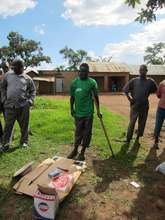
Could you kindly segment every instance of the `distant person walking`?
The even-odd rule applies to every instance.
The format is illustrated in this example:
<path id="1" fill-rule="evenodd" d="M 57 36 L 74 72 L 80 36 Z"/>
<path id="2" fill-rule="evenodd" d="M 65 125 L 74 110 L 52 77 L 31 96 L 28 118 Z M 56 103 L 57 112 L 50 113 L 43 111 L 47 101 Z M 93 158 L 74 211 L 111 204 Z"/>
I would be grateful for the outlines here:
<path id="1" fill-rule="evenodd" d="M 101 112 L 100 114 L 99 104 L 98 89 L 96 81 L 88 76 L 89 72 L 89 68 L 88 64 L 84 63 L 80 66 L 79 78 L 78 76 L 73 82 L 72 82 L 70 90 L 70 106 L 71 114 L 75 119 L 75 124 L 76 128 L 75 135 L 75 140 L 74 147 L 73 151 L 69 154 L 68 158 L 73 158 L 77 156 L 78 152 L 78 147 L 82 144 L 82 148 L 80 154 L 79 154 L 77 159 L 81 161 L 85 160 L 85 156 L 84 156 L 86 148 L 89 147 L 90 142 L 91 140 L 92 132 L 93 118 L 94 108 L 94 104 L 93 95 L 96 101 L 96 105 L 98 106 L 98 111 L 97 113 L 98 117 L 102 117 Z"/>
<path id="2" fill-rule="evenodd" d="M 165 80 L 163 81 L 159 84 L 159 85 L 157 93 L 157 97 L 160 99 L 159 102 L 156 115 L 156 121 L 155 125 L 154 136 L 155 140 L 154 145 L 153 147 L 157 149 L 159 149 L 158 145 L 159 141 L 160 134 L 164 120 L 165 120 Z"/>
<path id="3" fill-rule="evenodd" d="M 2 101 L 5 111 L 5 127 L 3 137 L 3 145 L 0 149 L 1 152 L 4 152 L 8 150 L 10 145 L 10 139 L 13 127 L 16 120 L 18 121 L 21 131 L 21 136 L 20 145 L 25 148 L 28 147 L 28 131 L 30 107 L 33 103 L 35 97 L 36 91 L 35 86 L 33 81 L 29 76 L 24 73 L 24 63 L 22 59 L 15 59 L 12 64 L 12 71 L 7 73 L 4 77 L 2 83 Z"/>
<path id="4" fill-rule="evenodd" d="M 147 78 L 147 74 L 148 70 L 146 65 L 141 65 L 139 71 L 140 76 L 135 78 L 131 79 L 128 83 L 124 88 L 124 91 L 130 103 L 130 120 L 128 128 L 127 135 L 126 143 L 129 145 L 133 135 L 135 124 L 138 118 L 138 127 L 136 141 L 139 145 L 139 138 L 143 136 L 146 123 L 148 114 L 149 106 L 149 102 L 148 98 L 151 93 L 155 93 L 157 90 L 157 86 L 155 81 L 151 78 Z"/>

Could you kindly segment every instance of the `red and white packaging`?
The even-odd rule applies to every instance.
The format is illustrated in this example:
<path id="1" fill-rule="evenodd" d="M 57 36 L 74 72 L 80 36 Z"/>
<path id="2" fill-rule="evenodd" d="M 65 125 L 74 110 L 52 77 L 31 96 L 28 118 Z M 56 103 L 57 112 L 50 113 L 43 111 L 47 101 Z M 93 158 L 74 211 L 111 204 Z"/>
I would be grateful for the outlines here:
<path id="1" fill-rule="evenodd" d="M 72 175 L 70 174 L 64 173 L 66 174 L 63 174 L 58 177 L 52 178 L 51 182 L 49 183 L 49 187 L 54 188 L 58 191 L 64 192 L 65 193 L 69 192 L 72 187 L 73 183 L 74 183 L 74 179 Z"/>

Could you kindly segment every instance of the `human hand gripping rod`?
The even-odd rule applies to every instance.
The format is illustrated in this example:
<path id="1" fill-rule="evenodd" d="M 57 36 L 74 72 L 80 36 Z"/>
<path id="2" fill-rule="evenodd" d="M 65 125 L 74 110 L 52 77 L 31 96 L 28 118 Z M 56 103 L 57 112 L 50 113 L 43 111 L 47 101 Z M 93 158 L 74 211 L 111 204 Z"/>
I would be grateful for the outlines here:
<path id="1" fill-rule="evenodd" d="M 112 157 L 116 157 L 115 156 L 113 152 L 112 146 L 110 142 L 110 139 L 109 139 L 107 131 L 104 124 L 103 119 L 102 117 L 99 117 L 101 125 L 102 128 L 105 136 L 110 150 L 112 154 Z M 95 95 L 93 94 L 95 104 L 97 112 L 99 112 L 99 106 L 97 105 Z"/>

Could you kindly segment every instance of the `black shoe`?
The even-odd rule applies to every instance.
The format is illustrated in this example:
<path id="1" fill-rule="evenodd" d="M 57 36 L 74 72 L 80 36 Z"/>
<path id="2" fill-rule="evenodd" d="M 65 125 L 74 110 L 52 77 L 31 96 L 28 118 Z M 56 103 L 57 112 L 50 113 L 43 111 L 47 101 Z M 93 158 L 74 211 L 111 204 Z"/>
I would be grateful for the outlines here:
<path id="1" fill-rule="evenodd" d="M 125 145 L 129 146 L 130 144 L 130 140 L 127 139 L 124 141 Z"/>
<path id="2" fill-rule="evenodd" d="M 67 158 L 70 159 L 74 159 L 72 158 L 76 157 L 78 152 L 77 149 L 74 149 L 68 156 Z"/>
<path id="3" fill-rule="evenodd" d="M 9 150 L 9 145 L 5 145 L 1 147 L 0 150 L 1 153 L 6 152 Z"/>
<path id="4" fill-rule="evenodd" d="M 83 153 L 80 153 L 77 158 L 77 160 L 81 161 L 85 161 L 85 157 Z"/>
<path id="5" fill-rule="evenodd" d="M 139 138 L 137 138 L 136 137 L 135 142 L 134 144 L 137 146 L 140 146 Z"/>
<path id="6" fill-rule="evenodd" d="M 153 146 L 151 147 L 157 149 L 158 151 L 159 147 L 158 142 L 155 142 Z"/>

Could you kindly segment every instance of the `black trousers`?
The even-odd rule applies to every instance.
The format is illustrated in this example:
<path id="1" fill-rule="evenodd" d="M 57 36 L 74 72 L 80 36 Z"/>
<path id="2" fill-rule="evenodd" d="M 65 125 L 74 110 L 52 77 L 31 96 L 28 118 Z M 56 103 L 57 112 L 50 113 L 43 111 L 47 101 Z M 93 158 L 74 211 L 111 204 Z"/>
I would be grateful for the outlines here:
<path id="1" fill-rule="evenodd" d="M 127 133 L 127 140 L 131 140 L 133 135 L 135 124 L 138 118 L 138 128 L 137 135 L 138 137 L 142 137 L 143 136 L 146 123 L 147 120 L 149 107 L 147 103 L 147 105 L 137 105 L 136 103 L 132 105 L 131 104 L 130 116 L 130 120 Z"/>
<path id="2" fill-rule="evenodd" d="M 3 137 L 3 143 L 6 144 L 10 142 L 10 139 L 14 125 L 15 121 L 17 120 L 21 130 L 21 135 L 20 144 L 27 143 L 28 143 L 28 133 L 29 119 L 29 115 L 30 107 L 31 106 L 27 105 L 26 106 L 18 108 L 5 108 L 5 125 Z"/>
<path id="3" fill-rule="evenodd" d="M 89 117 L 87 117 L 77 118 L 75 120 L 76 131 L 75 132 L 75 146 L 78 147 L 80 145 L 82 145 L 84 148 L 89 147 L 90 141 L 91 141 L 92 131 L 93 120 L 93 116 Z"/>
<path id="4" fill-rule="evenodd" d="M 0 122 L 0 142 L 2 139 L 3 133 L 3 129 L 1 121 Z"/>
<path id="5" fill-rule="evenodd" d="M 3 127 L 0 119 L 0 141 L 2 141 L 3 133 Z M 2 104 L 0 104 L 0 118 L 2 114 L 4 118 L 4 110 Z"/>

